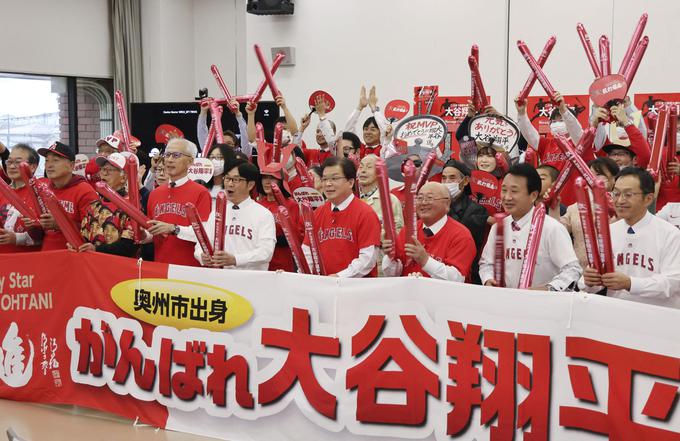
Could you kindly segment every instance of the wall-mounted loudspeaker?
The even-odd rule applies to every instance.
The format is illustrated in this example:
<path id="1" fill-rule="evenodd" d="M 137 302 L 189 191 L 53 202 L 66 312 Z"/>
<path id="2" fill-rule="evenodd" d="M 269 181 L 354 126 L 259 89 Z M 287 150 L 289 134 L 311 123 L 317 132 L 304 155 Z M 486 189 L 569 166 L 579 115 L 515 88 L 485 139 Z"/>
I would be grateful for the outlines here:
<path id="1" fill-rule="evenodd" d="M 248 0 L 247 7 L 247 12 L 256 15 L 292 15 L 294 12 L 294 4 L 292 0 Z"/>

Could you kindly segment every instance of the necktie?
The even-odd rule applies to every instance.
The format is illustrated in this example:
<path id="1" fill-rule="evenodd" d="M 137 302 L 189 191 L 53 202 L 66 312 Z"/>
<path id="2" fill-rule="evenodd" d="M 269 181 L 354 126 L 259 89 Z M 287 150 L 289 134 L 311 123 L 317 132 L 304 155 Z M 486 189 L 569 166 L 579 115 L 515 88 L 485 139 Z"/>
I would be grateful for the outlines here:
<path id="1" fill-rule="evenodd" d="M 338 207 L 335 207 L 331 210 L 334 212 L 338 212 L 340 211 Z"/>
<path id="2" fill-rule="evenodd" d="M 511 224 L 512 230 L 517 232 L 521 230 L 521 227 L 514 221 L 512 221 Z"/>
<path id="3" fill-rule="evenodd" d="M 426 237 L 430 237 L 434 235 L 434 234 L 430 228 L 426 227 L 424 227 L 423 230 L 424 234 Z"/>
<path id="4" fill-rule="evenodd" d="M 635 234 L 635 231 L 631 228 L 633 227 L 629 227 L 627 231 L 628 234 Z"/>

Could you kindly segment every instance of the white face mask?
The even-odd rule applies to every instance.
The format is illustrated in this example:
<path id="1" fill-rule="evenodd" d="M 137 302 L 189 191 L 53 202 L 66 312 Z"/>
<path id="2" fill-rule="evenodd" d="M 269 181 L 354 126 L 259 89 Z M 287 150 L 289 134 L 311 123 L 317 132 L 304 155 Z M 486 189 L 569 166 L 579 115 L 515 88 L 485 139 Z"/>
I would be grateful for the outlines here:
<path id="1" fill-rule="evenodd" d="M 214 167 L 213 176 L 218 176 L 223 174 L 224 170 L 224 160 L 220 159 L 212 159 L 211 161 Z"/>
<path id="2" fill-rule="evenodd" d="M 450 196 L 452 200 L 456 198 L 460 193 L 461 191 L 458 183 L 448 183 L 444 184 L 447 188 L 449 192 Z"/>
<path id="3" fill-rule="evenodd" d="M 566 122 L 562 121 L 555 121 L 550 124 L 550 130 L 552 135 L 555 136 L 562 135 L 562 136 L 567 134 Z"/>
<path id="4" fill-rule="evenodd" d="M 294 168 L 295 164 L 295 157 L 294 153 L 291 153 L 285 165 L 285 168 L 288 170 Z"/>
<path id="5" fill-rule="evenodd" d="M 625 129 L 625 128 L 618 126 L 616 128 L 616 135 L 618 138 L 619 139 L 626 140 L 628 139 L 628 135 Z"/>
<path id="6" fill-rule="evenodd" d="M 282 146 L 286 146 L 292 141 L 292 137 L 291 133 L 287 130 L 283 130 L 282 133 Z"/>

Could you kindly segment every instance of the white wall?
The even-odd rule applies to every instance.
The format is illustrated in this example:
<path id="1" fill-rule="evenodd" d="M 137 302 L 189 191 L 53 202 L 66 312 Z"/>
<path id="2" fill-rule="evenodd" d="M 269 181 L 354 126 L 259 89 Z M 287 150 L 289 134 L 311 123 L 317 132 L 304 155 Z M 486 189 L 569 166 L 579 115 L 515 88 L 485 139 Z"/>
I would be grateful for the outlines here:
<path id="1" fill-rule="evenodd" d="M 278 85 L 288 99 L 289 107 L 298 117 L 307 110 L 307 98 L 315 89 L 325 89 L 336 99 L 337 107 L 329 117 L 342 125 L 356 103 L 361 85 L 376 86 L 381 106 L 393 99 L 404 99 L 412 103 L 413 85 L 438 84 L 442 95 L 467 95 L 470 90 L 470 77 L 467 59 L 472 43 L 480 45 L 480 67 L 487 94 L 492 95 L 492 103 L 503 101 L 505 96 L 506 28 L 506 1 L 480 0 L 472 2 L 441 0 L 374 0 L 370 1 L 298 0 L 295 4 L 295 15 L 282 17 L 246 15 L 247 90 L 252 91 L 263 77 L 252 48 L 253 43 L 259 43 L 268 54 L 271 46 L 294 46 L 296 50 L 296 67 L 281 67 L 276 75 Z M 268 91 L 264 99 L 272 99 Z M 484 17 L 482 27 L 479 17 Z"/>
<path id="2" fill-rule="evenodd" d="M 106 78 L 112 76 L 112 62 L 111 31 L 108 0 L 0 0 L 0 11 L 2 18 L 0 29 L 0 71 Z"/>

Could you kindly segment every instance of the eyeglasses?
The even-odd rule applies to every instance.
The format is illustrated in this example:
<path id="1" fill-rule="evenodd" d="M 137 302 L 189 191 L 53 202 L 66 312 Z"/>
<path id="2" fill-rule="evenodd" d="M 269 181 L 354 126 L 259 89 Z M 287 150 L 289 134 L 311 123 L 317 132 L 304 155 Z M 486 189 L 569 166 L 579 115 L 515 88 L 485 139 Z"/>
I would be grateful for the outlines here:
<path id="1" fill-rule="evenodd" d="M 613 198 L 615 200 L 620 198 L 624 200 L 629 200 L 635 195 L 643 195 L 647 193 L 643 192 L 620 192 L 616 190 L 615 190 L 611 193 Z"/>
<path id="2" fill-rule="evenodd" d="M 344 179 L 346 180 L 347 178 L 343 176 L 336 176 L 334 177 L 322 177 L 321 180 L 322 184 L 326 184 L 326 183 L 330 182 L 334 183 L 339 182 Z"/>
<path id="3" fill-rule="evenodd" d="M 113 167 L 102 167 L 104 168 L 100 168 L 100 173 L 106 173 L 104 174 L 112 173 L 118 171 L 120 172 L 121 170 L 117 168 Z"/>
<path id="4" fill-rule="evenodd" d="M 247 181 L 247 179 L 242 177 L 236 177 L 226 176 L 223 178 L 225 183 L 230 183 L 239 184 L 239 183 Z"/>
<path id="5" fill-rule="evenodd" d="M 29 163 L 29 162 L 22 159 L 9 159 L 7 160 L 6 161 L 6 165 L 9 166 L 13 165 L 18 167 L 22 162 L 26 162 Z"/>
<path id="6" fill-rule="evenodd" d="M 431 203 L 435 201 L 442 200 L 447 200 L 450 198 L 441 198 L 425 197 L 419 196 L 415 198 L 416 203 L 420 204 L 425 203 Z"/>
<path id="7" fill-rule="evenodd" d="M 182 156 L 186 156 L 192 158 L 192 156 L 188 154 L 182 152 L 176 151 L 172 152 L 164 152 L 162 156 L 165 158 L 169 158 L 178 159 Z"/>

